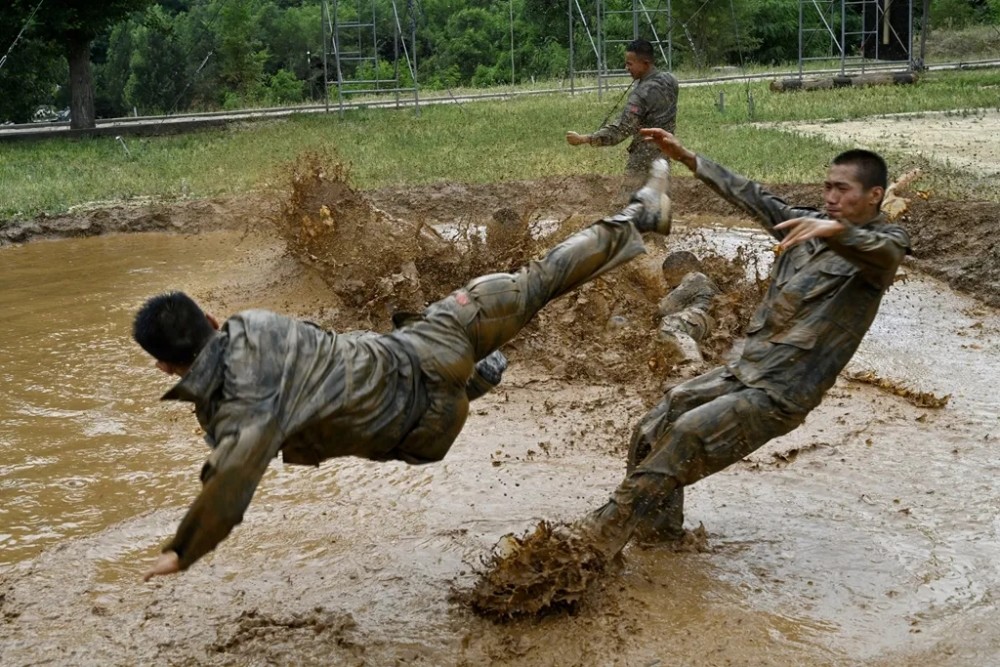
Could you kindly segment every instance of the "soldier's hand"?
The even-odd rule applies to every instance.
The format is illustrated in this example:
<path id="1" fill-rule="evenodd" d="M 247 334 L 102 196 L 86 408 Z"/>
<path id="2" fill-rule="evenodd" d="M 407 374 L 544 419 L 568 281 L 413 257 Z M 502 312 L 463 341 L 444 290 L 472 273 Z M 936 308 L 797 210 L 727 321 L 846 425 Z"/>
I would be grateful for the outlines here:
<path id="1" fill-rule="evenodd" d="M 645 141 L 653 142 L 666 157 L 680 162 L 689 167 L 692 171 L 696 170 L 696 157 L 695 153 L 685 148 L 673 134 L 661 128 L 643 128 L 639 130 Z"/>
<path id="2" fill-rule="evenodd" d="M 167 551 L 160 554 L 152 566 L 143 574 L 143 581 L 149 581 L 152 577 L 177 573 L 180 569 L 179 558 L 176 552 L 172 551 Z"/>
<path id="3" fill-rule="evenodd" d="M 785 221 L 775 225 L 775 230 L 786 231 L 786 235 L 779 244 L 782 249 L 786 249 L 810 239 L 830 237 L 840 233 L 845 229 L 845 225 L 835 220 L 805 217 L 801 217 Z"/>
<path id="4" fill-rule="evenodd" d="M 577 145 L 588 144 L 590 143 L 590 135 L 581 135 L 572 131 L 566 132 L 566 139 L 569 144 L 575 146 Z"/>

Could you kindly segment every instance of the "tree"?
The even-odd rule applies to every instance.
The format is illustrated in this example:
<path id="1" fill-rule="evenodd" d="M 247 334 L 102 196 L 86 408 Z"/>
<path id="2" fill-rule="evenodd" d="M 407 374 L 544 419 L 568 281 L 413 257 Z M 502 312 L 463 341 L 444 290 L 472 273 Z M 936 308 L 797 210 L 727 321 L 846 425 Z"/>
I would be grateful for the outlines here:
<path id="1" fill-rule="evenodd" d="M 10 53 L 0 72 L 0 121 L 28 122 L 36 108 L 43 104 L 49 105 L 54 104 L 57 91 L 65 81 L 66 71 L 65 61 L 59 55 L 54 56 L 50 45 L 36 36 L 29 26 Z M 27 15 L 18 20 L 0 22 L 0 58 L 4 55 L 17 36 Z"/>
<path id="2" fill-rule="evenodd" d="M 184 71 L 185 67 L 184 56 L 174 33 L 174 27 L 167 13 L 155 4 L 146 11 L 141 25 L 135 27 L 132 41 L 134 46 L 129 64 L 129 74 L 124 91 L 126 102 L 134 108 L 142 109 L 144 114 L 172 112 L 185 86 Z"/>
<path id="3" fill-rule="evenodd" d="M 98 34 L 124 17 L 147 6 L 152 0 L 105 0 L 99 3 L 88 0 L 47 0 L 32 20 L 31 30 L 40 38 L 56 45 L 64 52 L 68 64 L 71 99 L 71 127 L 75 129 L 90 129 L 96 126 L 94 82 L 90 58 L 91 44 Z M 37 0 L 8 0 L 10 6 L 9 15 L 13 23 L 21 24 L 38 4 Z"/>
<path id="4" fill-rule="evenodd" d="M 264 64 L 268 58 L 268 54 L 259 36 L 259 28 L 262 6 L 257 0 L 223 0 L 219 15 L 218 38 L 218 47 L 221 77 L 228 87 L 244 100 L 253 100 L 260 94 L 264 78 Z"/>

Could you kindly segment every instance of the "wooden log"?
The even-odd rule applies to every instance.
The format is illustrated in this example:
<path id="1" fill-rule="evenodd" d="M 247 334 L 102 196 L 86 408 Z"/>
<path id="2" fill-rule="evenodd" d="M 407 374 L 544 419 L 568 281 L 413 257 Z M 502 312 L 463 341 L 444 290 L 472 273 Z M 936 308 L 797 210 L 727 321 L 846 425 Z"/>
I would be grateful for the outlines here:
<path id="1" fill-rule="evenodd" d="M 797 90 L 820 90 L 844 87 L 861 87 L 877 85 L 898 85 L 915 83 L 918 79 L 918 75 L 913 72 L 873 72 L 863 74 L 836 76 L 826 78 L 773 80 L 770 84 L 770 90 L 774 92 L 783 92 Z"/>

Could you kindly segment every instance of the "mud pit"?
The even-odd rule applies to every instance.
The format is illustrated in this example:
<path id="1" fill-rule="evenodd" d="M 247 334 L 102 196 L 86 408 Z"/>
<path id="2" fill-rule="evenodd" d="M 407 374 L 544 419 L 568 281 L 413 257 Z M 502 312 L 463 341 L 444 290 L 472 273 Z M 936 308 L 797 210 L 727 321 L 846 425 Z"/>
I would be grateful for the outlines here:
<path id="1" fill-rule="evenodd" d="M 889 388 L 843 378 L 802 428 L 689 490 L 688 526 L 703 524 L 708 535 L 701 550 L 630 549 L 568 613 L 496 624 L 478 617 L 462 601 L 496 540 L 546 521 L 571 521 L 602 503 L 622 475 L 628 431 L 665 383 L 691 372 L 657 356 L 651 343 L 659 261 L 668 247 L 729 255 L 746 246 L 766 265 L 771 244 L 688 179 L 677 180 L 674 193 L 682 225 L 665 247 L 651 241 L 649 255 L 552 306 L 511 347 L 512 366 L 501 390 L 478 402 L 457 445 L 441 465 L 418 467 L 347 460 L 328 462 L 317 470 L 272 466 L 243 524 L 221 548 L 182 576 L 142 585 L 137 577 L 194 496 L 204 452 L 185 408 L 154 403 L 168 381 L 138 370 L 146 362 L 126 344 L 129 315 L 145 295 L 181 284 L 219 314 L 261 305 L 341 327 L 387 326 L 389 309 L 440 296 L 489 259 L 443 254 L 436 266 L 407 271 L 358 273 L 359 291 L 323 282 L 323 260 L 346 263 L 343 248 L 313 247 L 308 271 L 289 261 L 273 235 L 237 232 L 106 237 L 4 249 L 3 306 L 13 329 L 3 348 L 18 364 L 5 366 L 4 400 L 14 435 L 6 437 L 2 474 L 4 559 L 0 571 L 0 662 L 73 664 L 624 665 L 995 665 L 1000 575 L 995 555 L 1000 544 L 997 435 L 1000 315 L 921 272 L 944 258 L 981 254 L 983 247 L 934 246 L 952 220 L 918 206 L 907 225 L 930 241 L 907 267 L 908 280 L 894 288 L 847 374 L 889 382 Z M 476 188 L 432 187 L 420 195 L 386 191 L 372 197 L 387 217 L 403 220 L 424 249 L 440 246 L 419 224 L 449 222 L 465 225 L 507 221 L 555 220 L 561 234 L 599 213 L 614 184 L 597 179 L 562 180 L 572 204 L 544 205 L 556 183 L 504 185 L 502 198 Z M 67 416 L 63 448 L 30 456 L 28 430 L 40 438 L 55 435 L 42 387 L 61 383 L 97 404 Z M 716 360 L 737 329 L 751 295 L 734 290 L 710 355 Z M 72 372 L 48 359 L 83 348 L 97 360 L 97 374 Z M 282 210 L 280 201 L 241 207 L 255 229 Z M 120 209 L 104 219 L 134 216 L 132 227 L 174 225 L 168 208 L 144 223 L 141 212 Z M 954 279 L 987 281 L 997 265 L 983 262 L 954 270 Z M 511 262 L 539 247 L 517 233 L 508 247 Z M 66 273 L 49 284 L 35 279 L 31 269 L 45 263 Z M 817 188 L 778 188 L 791 199 L 816 203 Z M 75 288 L 100 300 L 99 313 L 74 306 Z M 413 290 L 378 290 L 382 277 L 412 281 Z M 951 397 L 941 409 L 913 403 L 911 396 Z M 719 262 L 714 275 L 736 287 L 737 272 Z M 205 223 L 181 210 L 174 219 L 199 232 Z M 120 455 L 87 458 L 110 442 Z M 81 270 L 90 278 L 84 287 L 72 283 Z M 38 329 L 53 333 L 25 346 Z M 67 321 L 86 331 L 73 340 Z"/>

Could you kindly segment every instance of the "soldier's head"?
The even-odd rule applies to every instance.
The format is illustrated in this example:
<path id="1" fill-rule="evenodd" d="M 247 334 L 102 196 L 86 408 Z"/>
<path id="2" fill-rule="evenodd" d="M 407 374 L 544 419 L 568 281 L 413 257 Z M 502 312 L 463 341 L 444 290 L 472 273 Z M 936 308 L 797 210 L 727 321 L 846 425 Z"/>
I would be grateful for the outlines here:
<path id="1" fill-rule="evenodd" d="M 886 163 L 880 155 L 870 151 L 859 149 L 852 149 L 844 152 L 837 156 L 830 165 L 824 185 L 824 200 L 827 214 L 832 218 L 858 224 L 863 224 L 873 219 L 878 213 L 887 188 L 888 174 Z"/>
<path id="2" fill-rule="evenodd" d="M 205 312 L 184 292 L 175 291 L 152 297 L 138 310 L 133 323 L 133 339 L 156 360 L 156 368 L 171 375 L 184 375 L 204 347 L 214 336 L 219 327 L 217 320 Z"/>
<path id="3" fill-rule="evenodd" d="M 654 53 L 652 44 L 648 41 L 643 39 L 635 39 L 626 46 L 625 63 L 625 67 L 633 78 L 637 80 L 641 78 L 653 68 L 654 62 Z"/>

